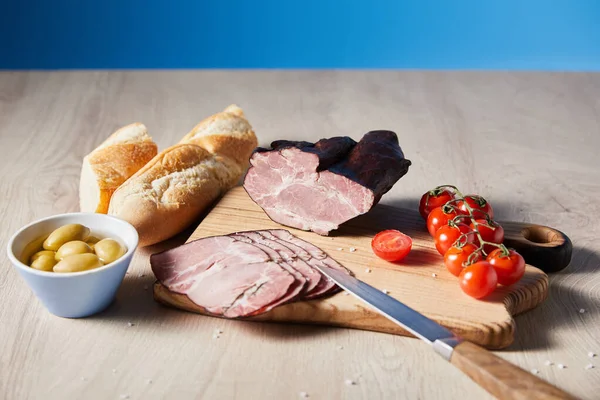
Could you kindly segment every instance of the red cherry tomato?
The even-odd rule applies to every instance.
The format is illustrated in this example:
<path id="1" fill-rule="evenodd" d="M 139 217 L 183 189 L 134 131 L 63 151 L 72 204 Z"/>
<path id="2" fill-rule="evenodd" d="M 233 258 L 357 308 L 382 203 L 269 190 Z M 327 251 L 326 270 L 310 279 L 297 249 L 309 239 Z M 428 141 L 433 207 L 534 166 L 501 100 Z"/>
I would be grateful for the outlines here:
<path id="1" fill-rule="evenodd" d="M 458 226 L 445 225 L 441 227 L 435 232 L 434 239 L 435 244 L 436 248 L 441 255 L 445 255 L 449 248 L 452 247 L 462 234 L 467 234 L 473 230 L 468 226 L 463 224 L 456 225 Z M 473 235 L 468 235 L 463 239 L 465 243 L 473 241 Z"/>
<path id="2" fill-rule="evenodd" d="M 464 293 L 472 297 L 479 299 L 491 294 L 495 289 L 498 282 L 498 278 L 493 266 L 488 261 L 479 261 L 463 269 L 459 276 L 460 286 Z"/>
<path id="3" fill-rule="evenodd" d="M 467 195 L 464 202 L 458 202 L 458 207 L 468 216 L 469 212 L 465 204 L 465 201 L 473 210 L 473 217 L 477 218 L 486 219 L 485 214 L 487 214 L 491 220 L 494 217 L 492 205 L 482 197 L 478 195 Z"/>
<path id="4" fill-rule="evenodd" d="M 493 267 L 497 273 L 498 281 L 501 285 L 508 286 L 518 282 L 524 274 L 525 270 L 525 261 L 523 257 L 513 249 L 510 249 L 508 255 L 504 255 L 501 249 L 499 248 L 494 250 L 488 255 L 487 260 Z"/>
<path id="5" fill-rule="evenodd" d="M 421 198 L 419 206 L 419 211 L 424 220 L 427 220 L 428 215 L 434 208 L 441 207 L 449 201 L 455 198 L 454 193 L 447 189 L 443 189 L 436 191 L 437 190 L 430 191 L 424 194 Z"/>
<path id="6" fill-rule="evenodd" d="M 478 248 L 477 246 L 471 243 L 468 243 L 462 247 L 453 246 L 445 253 L 444 260 L 445 265 L 449 272 L 458 277 L 462 271 L 465 267 L 465 264 L 468 260 L 469 256 L 475 252 Z M 478 262 L 481 258 L 481 254 L 476 254 L 478 255 L 474 256 L 473 262 Z"/>
<path id="7" fill-rule="evenodd" d="M 385 230 L 376 234 L 371 243 L 373 252 L 379 257 L 387 261 L 399 261 L 405 257 L 410 251 L 412 247 L 412 239 L 408 236 L 396 230 Z"/>
<path id="8" fill-rule="evenodd" d="M 484 241 L 500 244 L 504 241 L 504 230 L 501 225 L 492 221 L 491 223 L 484 220 L 477 219 L 479 233 Z M 492 251 L 496 248 L 491 245 L 485 245 L 483 250 L 487 253 Z M 473 242 L 477 245 L 479 245 L 479 240 L 476 234 Z M 471 222 L 471 228 L 475 231 L 475 225 Z"/>
<path id="9" fill-rule="evenodd" d="M 431 211 L 427 219 L 427 227 L 429 232 L 431 236 L 434 236 L 437 230 L 444 225 L 448 225 L 448 221 L 452 220 L 454 218 L 462 212 L 455 209 L 450 209 L 448 213 L 444 211 L 445 207 L 437 207 Z"/>

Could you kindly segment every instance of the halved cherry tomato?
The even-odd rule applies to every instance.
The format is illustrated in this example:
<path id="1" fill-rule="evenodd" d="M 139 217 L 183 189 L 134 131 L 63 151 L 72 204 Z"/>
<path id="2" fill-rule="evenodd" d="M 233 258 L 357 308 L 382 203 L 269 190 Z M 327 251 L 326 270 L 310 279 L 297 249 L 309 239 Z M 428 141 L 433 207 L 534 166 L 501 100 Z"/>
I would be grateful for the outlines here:
<path id="1" fill-rule="evenodd" d="M 445 255 L 449 248 L 452 247 L 462 234 L 467 234 L 473 230 L 470 227 L 464 224 L 459 224 L 456 226 L 446 225 L 441 227 L 435 232 L 434 239 L 435 244 L 436 248 L 441 255 Z M 465 243 L 473 241 L 473 235 L 468 235 L 463 239 Z"/>
<path id="2" fill-rule="evenodd" d="M 448 189 L 443 189 L 439 190 L 433 190 L 426 193 L 422 195 L 419 206 L 419 211 L 424 220 L 427 220 L 428 215 L 434 208 L 441 207 L 449 201 L 455 198 L 455 194 Z"/>
<path id="3" fill-rule="evenodd" d="M 458 277 L 462 271 L 466 266 L 464 265 L 467 261 L 470 255 L 474 253 L 478 248 L 477 246 L 471 243 L 468 243 L 462 247 L 453 246 L 445 253 L 444 260 L 445 265 L 449 272 Z M 479 261 L 481 259 L 481 255 L 477 253 L 472 261 L 475 262 Z"/>
<path id="4" fill-rule="evenodd" d="M 399 261 L 405 257 L 410 251 L 412 247 L 412 239 L 406 235 L 397 230 L 385 230 L 376 234 L 371 243 L 373 252 L 379 257 L 387 261 Z"/>
<path id="5" fill-rule="evenodd" d="M 479 261 L 463 269 L 459 276 L 460 286 L 463 291 L 468 295 L 477 299 L 482 298 L 492 293 L 497 286 L 498 280 L 497 274 L 492 265 L 486 261 Z"/>
<path id="6" fill-rule="evenodd" d="M 500 244 L 504 241 L 504 230 L 501 225 L 493 221 L 489 222 L 485 220 L 477 219 L 479 233 L 484 241 Z M 492 251 L 496 248 L 491 245 L 485 245 L 483 250 L 487 253 Z M 476 234 L 473 242 L 477 245 L 479 245 L 479 240 Z M 471 222 L 471 228 L 475 231 L 475 225 Z"/>
<path id="7" fill-rule="evenodd" d="M 452 220 L 454 218 L 462 212 L 458 210 L 453 208 L 448 209 L 449 212 L 445 212 L 446 207 L 437 207 L 431 211 L 427 219 L 427 227 L 429 232 L 431 236 L 435 236 L 436 231 L 444 225 L 448 225 L 448 221 Z"/>
<path id="8" fill-rule="evenodd" d="M 494 216 L 493 209 L 490 203 L 482 197 L 478 195 L 465 195 L 465 201 L 458 202 L 458 206 L 465 214 L 469 214 L 465 202 L 473 209 L 473 217 L 477 219 L 484 219 L 486 218 L 485 214 L 487 214 L 491 220 Z"/>
<path id="9" fill-rule="evenodd" d="M 496 272 L 498 277 L 498 283 L 505 286 L 511 285 L 519 281 L 525 273 L 525 261 L 523 257 L 513 249 L 510 249 L 508 255 L 503 254 L 502 249 L 498 248 L 490 253 L 487 258 L 487 261 L 492 265 Z"/>

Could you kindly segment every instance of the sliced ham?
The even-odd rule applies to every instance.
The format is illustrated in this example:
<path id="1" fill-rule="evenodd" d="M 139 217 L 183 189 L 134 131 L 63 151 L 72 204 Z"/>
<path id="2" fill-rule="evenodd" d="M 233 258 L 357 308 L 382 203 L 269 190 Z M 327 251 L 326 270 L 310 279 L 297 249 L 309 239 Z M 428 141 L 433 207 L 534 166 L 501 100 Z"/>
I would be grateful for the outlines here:
<path id="1" fill-rule="evenodd" d="M 316 143 L 286 141 L 282 140 L 273 142 L 270 149 L 258 148 L 250 159 L 251 166 L 245 177 L 244 186 L 249 195 L 267 214 L 272 220 L 281 224 L 326 235 L 343 223 L 370 210 L 391 187 L 407 172 L 411 162 L 406 159 L 398 143 L 397 135 L 390 131 L 373 131 L 368 133 L 357 143 L 349 137 L 336 137 L 321 140 Z"/>
<path id="2" fill-rule="evenodd" d="M 150 259 L 153 272 L 159 281 L 171 291 L 185 295 L 209 314 L 230 318 L 246 317 L 266 312 L 280 305 L 295 301 L 308 300 L 332 294 L 340 290 L 333 282 L 321 274 L 315 267 L 323 264 L 351 273 L 317 247 L 283 230 L 262 231 L 240 232 L 225 236 L 217 236 L 197 240 L 164 252 L 152 255 Z"/>
<path id="3" fill-rule="evenodd" d="M 281 243 L 267 238 L 258 232 L 242 232 L 231 236 L 236 237 L 241 235 L 257 244 L 267 247 L 282 257 L 289 266 L 301 274 L 306 279 L 306 284 L 304 296 L 306 297 L 313 294 L 312 292 L 322 279 L 322 275 L 316 270 L 309 265 L 290 249 Z"/>

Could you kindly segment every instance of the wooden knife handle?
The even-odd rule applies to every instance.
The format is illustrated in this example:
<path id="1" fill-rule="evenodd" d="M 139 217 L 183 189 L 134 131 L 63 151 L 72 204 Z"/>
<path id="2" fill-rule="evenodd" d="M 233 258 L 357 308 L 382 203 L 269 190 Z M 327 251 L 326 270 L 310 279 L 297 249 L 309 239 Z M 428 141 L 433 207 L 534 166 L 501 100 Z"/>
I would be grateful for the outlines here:
<path id="1" fill-rule="evenodd" d="M 572 396 L 553 386 L 539 378 L 510 363 L 479 346 L 466 341 L 455 346 L 450 362 L 461 370 L 480 386 L 499 399 L 520 399 L 525 400 L 548 399 L 575 399 Z"/>
<path id="2" fill-rule="evenodd" d="M 570 239 L 562 232 L 546 226 L 531 224 L 511 222 L 502 222 L 501 224 L 505 232 L 505 238 L 504 243 L 508 248 L 513 248 L 523 256 L 527 264 L 532 265 L 548 273 L 559 271 L 563 269 L 570 263 L 572 252 L 572 244 Z"/>

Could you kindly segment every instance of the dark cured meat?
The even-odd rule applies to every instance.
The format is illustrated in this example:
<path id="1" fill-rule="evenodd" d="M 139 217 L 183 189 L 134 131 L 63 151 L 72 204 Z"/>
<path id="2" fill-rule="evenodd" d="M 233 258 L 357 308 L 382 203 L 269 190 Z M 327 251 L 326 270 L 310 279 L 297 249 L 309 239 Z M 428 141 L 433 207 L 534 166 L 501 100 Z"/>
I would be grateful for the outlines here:
<path id="1" fill-rule="evenodd" d="M 189 299 L 210 314 L 231 318 L 247 317 L 269 311 L 275 307 L 289 302 L 313 299 L 338 292 L 340 288 L 320 273 L 314 266 L 323 264 L 351 273 L 317 247 L 299 238 L 284 230 L 242 232 L 224 236 L 217 236 L 196 240 L 176 248 L 152 255 L 150 259 L 153 272 L 159 281 L 171 291 L 187 295 Z"/>
<path id="2" fill-rule="evenodd" d="M 280 140 L 272 142 L 270 150 L 262 148 L 257 149 L 256 151 L 267 151 L 278 150 L 291 147 L 297 148 L 305 152 L 317 155 L 319 159 L 318 171 L 324 170 L 337 163 L 343 160 L 346 156 L 357 144 L 352 138 L 348 137 L 332 137 L 334 138 L 322 139 L 315 143 L 300 141 L 294 141 Z"/>
<path id="3" fill-rule="evenodd" d="M 337 137 L 321 140 L 314 144 L 308 142 L 276 141 L 272 143 L 272 149 L 257 148 L 250 160 L 251 166 L 244 180 L 244 187 L 250 196 L 267 214 L 275 222 L 325 235 L 343 223 L 370 210 L 391 187 L 407 172 L 411 162 L 405 158 L 395 133 L 390 131 L 373 131 L 368 133 L 357 143 L 349 137 Z"/>

